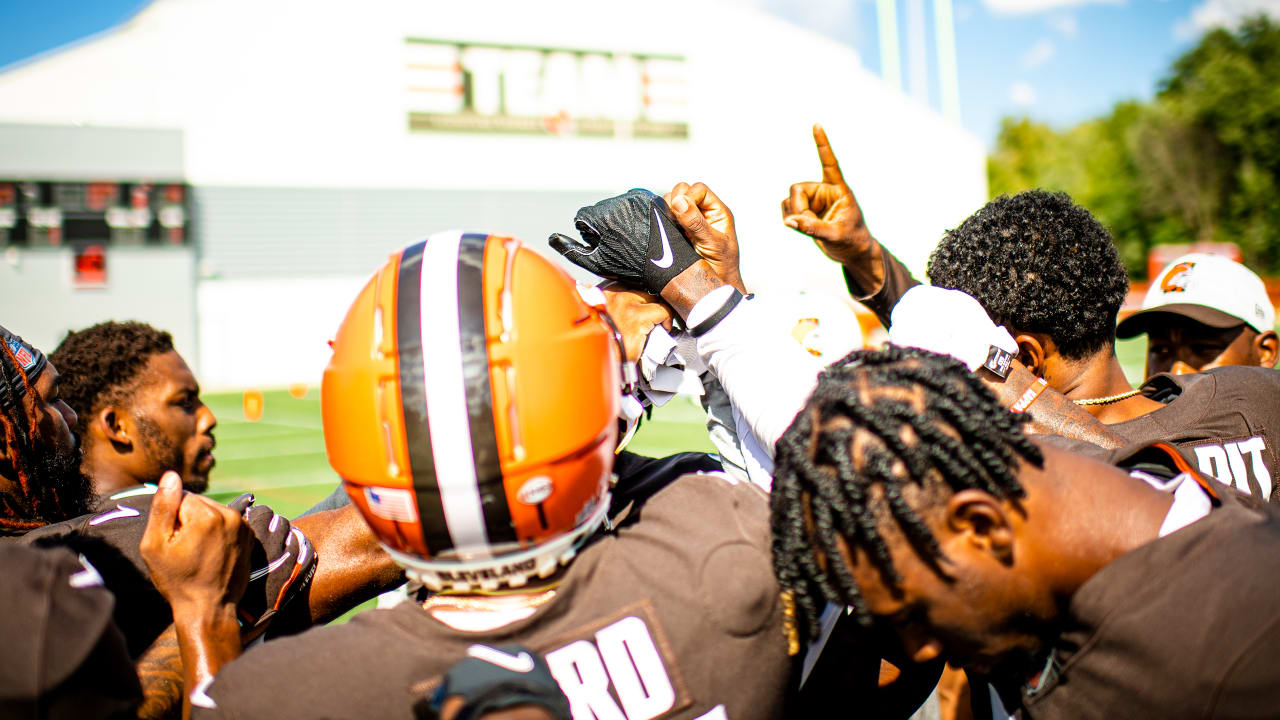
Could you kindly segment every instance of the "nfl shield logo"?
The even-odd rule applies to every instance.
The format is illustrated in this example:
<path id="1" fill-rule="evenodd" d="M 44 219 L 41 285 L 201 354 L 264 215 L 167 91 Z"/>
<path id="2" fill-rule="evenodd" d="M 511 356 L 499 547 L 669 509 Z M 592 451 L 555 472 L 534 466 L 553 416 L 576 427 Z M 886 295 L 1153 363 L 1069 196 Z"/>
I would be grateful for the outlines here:
<path id="1" fill-rule="evenodd" d="M 23 371 L 29 370 L 35 363 L 35 358 L 32 352 L 26 346 L 14 339 L 8 339 L 9 350 L 10 349 Z"/>

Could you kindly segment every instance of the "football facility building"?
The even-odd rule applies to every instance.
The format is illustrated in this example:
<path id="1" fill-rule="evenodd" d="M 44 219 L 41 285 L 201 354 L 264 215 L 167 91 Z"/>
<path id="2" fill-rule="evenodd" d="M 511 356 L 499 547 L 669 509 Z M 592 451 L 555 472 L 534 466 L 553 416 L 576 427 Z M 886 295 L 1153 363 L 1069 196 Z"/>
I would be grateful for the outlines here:
<path id="1" fill-rule="evenodd" d="M 739 4 L 656 1 L 643 5 L 581 0 L 444 2 L 399 0 L 341 3 L 288 0 L 155 0 L 116 28 L 0 70 L 0 323 L 50 351 L 67 332 L 106 319 L 140 319 L 169 330 L 206 388 L 317 383 L 328 356 L 327 342 L 359 288 L 390 253 L 439 229 L 462 228 L 515 235 L 544 252 L 550 232 L 572 232 L 576 208 L 637 186 L 663 192 L 679 181 L 706 181 L 735 212 L 745 280 L 755 290 L 845 297 L 841 273 L 805 237 L 782 226 L 778 207 L 792 183 L 821 177 L 809 126 L 822 122 L 877 236 L 918 273 L 936 239 L 986 201 L 985 148 L 976 137 L 866 69 L 854 49 Z"/>

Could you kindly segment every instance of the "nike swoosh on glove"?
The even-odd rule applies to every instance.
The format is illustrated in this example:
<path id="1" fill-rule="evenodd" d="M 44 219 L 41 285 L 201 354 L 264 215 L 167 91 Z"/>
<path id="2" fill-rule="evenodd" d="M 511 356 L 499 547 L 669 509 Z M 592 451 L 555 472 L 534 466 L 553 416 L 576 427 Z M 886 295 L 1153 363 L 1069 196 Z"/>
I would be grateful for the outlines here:
<path id="1" fill-rule="evenodd" d="M 548 241 L 551 247 L 571 262 L 603 278 L 615 280 L 631 288 L 640 288 L 657 295 L 671 280 L 700 259 L 661 197 L 645 189 L 633 189 L 622 195 L 606 199 L 579 210 L 574 221 L 582 240 L 577 240 L 558 233 L 551 235 Z"/>

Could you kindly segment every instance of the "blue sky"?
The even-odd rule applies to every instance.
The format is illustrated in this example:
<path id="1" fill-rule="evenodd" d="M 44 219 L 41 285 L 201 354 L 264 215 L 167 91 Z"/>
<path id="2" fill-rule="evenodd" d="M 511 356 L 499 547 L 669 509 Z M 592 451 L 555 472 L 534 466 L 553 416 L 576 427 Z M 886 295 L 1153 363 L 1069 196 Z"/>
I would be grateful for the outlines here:
<path id="1" fill-rule="evenodd" d="M 1242 16 L 1262 10 L 1280 18 L 1280 0 L 953 0 L 962 124 L 991 146 L 1002 116 L 1024 114 L 1062 127 L 1106 112 L 1117 100 L 1149 98 L 1174 58 L 1192 46 L 1204 29 L 1218 25 L 1233 26 Z M 0 0 L 0 67 L 116 25 L 146 4 L 145 0 Z M 881 71 L 875 0 L 730 0 L 764 10 L 853 46 L 870 69 Z M 929 72 L 929 103 L 938 107 L 931 0 L 918 0 L 925 9 Z M 898 26 L 904 34 L 911 0 L 898 0 Z M 903 78 L 912 74 L 904 56 Z"/>
<path id="2" fill-rule="evenodd" d="M 1235 27 L 1241 18 L 1261 11 L 1280 18 L 1280 0 L 953 0 L 962 123 L 991 147 L 1003 115 L 1026 115 L 1063 127 L 1107 112 L 1118 100 L 1151 98 L 1174 59 L 1193 46 L 1206 29 L 1218 26 Z M 856 47 L 866 67 L 881 71 L 875 0 L 740 0 Z M 934 108 L 939 105 L 933 49 L 932 0 L 920 0 L 925 8 L 930 70 L 929 99 Z M 910 0 L 897 0 L 899 31 L 905 36 Z M 903 57 L 903 77 L 911 74 Z M 899 42 L 905 56 L 907 42 Z"/>

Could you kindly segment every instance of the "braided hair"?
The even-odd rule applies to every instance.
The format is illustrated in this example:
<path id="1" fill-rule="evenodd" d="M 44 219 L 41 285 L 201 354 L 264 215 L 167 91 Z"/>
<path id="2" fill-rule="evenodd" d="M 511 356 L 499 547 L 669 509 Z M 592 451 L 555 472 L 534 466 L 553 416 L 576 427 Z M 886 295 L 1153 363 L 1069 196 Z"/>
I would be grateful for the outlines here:
<path id="1" fill-rule="evenodd" d="M 826 601 L 852 606 L 863 624 L 871 620 L 850 569 L 841 561 L 837 537 L 863 548 L 889 583 L 901 583 L 880 530 L 891 518 L 920 555 L 936 569 L 942 551 L 920 511 L 942 503 L 955 491 L 975 487 L 1002 499 L 1017 499 L 1025 494 L 1015 475 L 1020 459 L 1042 467 L 1043 455 L 1021 430 L 1027 418 L 1004 409 L 978 378 L 952 358 L 917 349 L 887 346 L 881 351 L 855 351 L 822 372 L 811 398 L 776 444 L 774 478 L 771 495 L 774 569 L 781 586 L 792 653 L 798 651 L 798 638 L 816 636 L 818 615 Z M 829 560 L 820 564 L 819 552 Z"/>
<path id="2" fill-rule="evenodd" d="M 0 342 L 0 395 L 5 401 L 0 403 L 0 439 L 4 443 L 5 457 L 15 483 L 10 493 L 0 493 L 0 535 L 19 535 L 49 523 L 71 518 L 88 512 L 91 498 L 89 480 L 80 472 L 80 453 L 59 453 L 54 443 L 41 443 L 37 435 L 40 422 L 40 409 L 46 404 L 7 342 Z M 19 379 L 21 387 L 15 385 L 14 377 Z"/>

